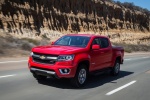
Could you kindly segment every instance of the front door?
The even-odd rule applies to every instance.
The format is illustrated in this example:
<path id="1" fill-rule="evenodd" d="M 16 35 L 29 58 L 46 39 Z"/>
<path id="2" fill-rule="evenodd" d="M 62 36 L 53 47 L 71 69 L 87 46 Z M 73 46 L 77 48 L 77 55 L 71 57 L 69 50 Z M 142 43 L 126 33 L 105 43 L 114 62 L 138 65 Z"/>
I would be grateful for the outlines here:
<path id="1" fill-rule="evenodd" d="M 89 70 L 93 71 L 96 70 L 104 68 L 102 66 L 103 62 L 104 63 L 103 59 L 103 55 L 101 55 L 101 49 L 97 50 L 93 50 L 91 49 L 90 53 L 91 63 L 91 69 Z M 95 38 L 92 43 L 91 48 L 92 48 L 92 45 L 96 44 L 100 45 L 100 43 L 99 38 Z"/>

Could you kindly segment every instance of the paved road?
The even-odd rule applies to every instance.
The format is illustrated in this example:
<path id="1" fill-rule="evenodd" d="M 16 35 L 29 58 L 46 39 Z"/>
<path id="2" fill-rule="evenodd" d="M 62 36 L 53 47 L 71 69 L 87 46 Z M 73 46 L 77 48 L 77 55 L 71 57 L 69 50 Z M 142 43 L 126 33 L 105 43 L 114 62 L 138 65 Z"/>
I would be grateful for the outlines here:
<path id="1" fill-rule="evenodd" d="M 119 76 L 115 77 L 110 76 L 107 74 L 100 75 L 96 76 L 91 76 L 89 80 L 88 79 L 88 83 L 84 88 L 80 89 L 76 89 L 71 87 L 68 80 L 61 80 L 49 79 L 46 81 L 40 82 L 40 83 L 35 80 L 30 73 L 27 67 L 27 63 L 26 59 L 22 58 L 10 59 L 1 59 L 0 64 L 0 100 L 149 100 L 150 96 L 150 54 L 146 53 L 148 54 L 140 54 L 126 55 L 125 57 L 125 61 L 123 65 L 121 65 L 121 72 Z"/>

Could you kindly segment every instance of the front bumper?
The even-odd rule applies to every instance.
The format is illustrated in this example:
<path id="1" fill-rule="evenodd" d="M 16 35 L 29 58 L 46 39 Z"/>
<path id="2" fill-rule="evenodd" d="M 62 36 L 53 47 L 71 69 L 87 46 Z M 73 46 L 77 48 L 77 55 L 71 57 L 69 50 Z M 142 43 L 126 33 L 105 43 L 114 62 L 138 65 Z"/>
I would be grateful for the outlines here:
<path id="1" fill-rule="evenodd" d="M 33 61 L 32 57 L 30 57 L 28 62 L 29 64 L 29 68 L 32 73 L 35 73 L 48 76 L 53 76 L 57 78 L 71 78 L 75 76 L 77 65 L 76 63 L 73 63 L 73 61 L 61 62 L 57 62 L 54 64 L 43 64 L 36 62 Z M 61 70 L 60 72 L 61 69 L 69 69 L 69 73 L 65 74 L 62 74 Z"/>

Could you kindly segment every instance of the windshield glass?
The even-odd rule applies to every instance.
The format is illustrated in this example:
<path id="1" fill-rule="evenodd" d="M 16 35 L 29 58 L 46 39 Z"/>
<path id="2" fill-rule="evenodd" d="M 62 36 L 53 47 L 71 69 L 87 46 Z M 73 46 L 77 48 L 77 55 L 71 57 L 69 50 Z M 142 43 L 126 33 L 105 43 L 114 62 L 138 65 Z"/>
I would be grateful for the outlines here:
<path id="1" fill-rule="evenodd" d="M 62 37 L 55 42 L 54 45 L 60 45 L 65 46 L 69 46 L 82 47 L 86 47 L 90 39 L 90 37 L 80 36 L 64 36 Z"/>

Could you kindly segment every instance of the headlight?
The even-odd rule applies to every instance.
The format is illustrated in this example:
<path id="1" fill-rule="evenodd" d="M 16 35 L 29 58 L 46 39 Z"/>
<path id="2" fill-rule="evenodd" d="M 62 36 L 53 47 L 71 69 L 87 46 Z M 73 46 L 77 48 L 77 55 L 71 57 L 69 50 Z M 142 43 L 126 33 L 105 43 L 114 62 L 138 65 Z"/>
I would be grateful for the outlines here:
<path id="1" fill-rule="evenodd" d="M 32 53 L 31 51 L 30 56 L 33 56 L 33 52 Z"/>
<path id="2" fill-rule="evenodd" d="M 58 56 L 58 61 L 70 61 L 74 59 L 74 55 L 62 55 Z"/>

